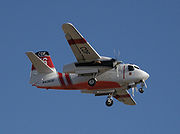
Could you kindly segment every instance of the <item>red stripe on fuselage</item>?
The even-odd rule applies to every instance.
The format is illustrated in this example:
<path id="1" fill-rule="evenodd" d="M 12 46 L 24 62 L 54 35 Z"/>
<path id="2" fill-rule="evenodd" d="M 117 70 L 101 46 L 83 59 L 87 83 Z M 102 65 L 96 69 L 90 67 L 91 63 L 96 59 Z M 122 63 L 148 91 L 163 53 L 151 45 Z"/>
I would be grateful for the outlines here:
<path id="1" fill-rule="evenodd" d="M 65 76 L 68 83 L 68 85 L 72 85 L 71 79 L 70 78 L 69 73 L 65 73 Z"/>
<path id="2" fill-rule="evenodd" d="M 65 86 L 65 83 L 62 76 L 62 75 L 63 74 L 58 72 L 59 80 L 61 84 L 61 86 Z"/>
<path id="3" fill-rule="evenodd" d="M 83 44 L 87 42 L 84 38 L 80 38 L 82 39 L 72 39 L 68 40 L 69 45 L 78 44 Z"/>

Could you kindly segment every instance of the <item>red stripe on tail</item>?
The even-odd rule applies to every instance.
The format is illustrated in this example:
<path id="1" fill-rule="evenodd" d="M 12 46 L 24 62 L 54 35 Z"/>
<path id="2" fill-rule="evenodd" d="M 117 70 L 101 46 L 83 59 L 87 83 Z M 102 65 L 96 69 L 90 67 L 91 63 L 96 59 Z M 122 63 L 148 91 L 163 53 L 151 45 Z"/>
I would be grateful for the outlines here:
<path id="1" fill-rule="evenodd" d="M 51 68 L 55 68 L 50 56 L 46 56 L 42 57 L 39 57 L 43 62 Z M 36 70 L 34 66 L 32 64 L 32 66 L 31 70 L 34 71 L 32 70 Z"/>
<path id="2" fill-rule="evenodd" d="M 50 56 L 45 56 L 40 58 L 42 59 L 40 60 L 44 60 L 42 61 L 50 67 L 50 68 L 54 68 L 54 66 Z"/>

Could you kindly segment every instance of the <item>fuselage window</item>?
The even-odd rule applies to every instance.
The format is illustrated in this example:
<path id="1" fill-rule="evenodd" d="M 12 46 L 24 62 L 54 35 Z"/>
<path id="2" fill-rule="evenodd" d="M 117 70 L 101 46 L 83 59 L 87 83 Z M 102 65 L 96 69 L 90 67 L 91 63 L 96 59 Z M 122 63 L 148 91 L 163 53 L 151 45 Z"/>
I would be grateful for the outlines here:
<path id="1" fill-rule="evenodd" d="M 128 65 L 128 71 L 134 71 L 134 67 L 130 65 Z"/>

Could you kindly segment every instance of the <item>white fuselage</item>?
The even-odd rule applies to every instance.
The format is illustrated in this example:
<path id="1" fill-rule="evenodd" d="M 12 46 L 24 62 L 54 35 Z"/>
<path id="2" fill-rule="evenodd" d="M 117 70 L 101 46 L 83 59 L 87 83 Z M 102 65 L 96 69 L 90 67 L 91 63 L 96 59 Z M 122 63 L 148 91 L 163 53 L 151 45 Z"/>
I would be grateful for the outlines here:
<path id="1" fill-rule="evenodd" d="M 131 85 L 133 84 L 135 85 L 139 83 L 140 83 L 141 80 L 145 80 L 148 79 L 149 75 L 144 71 L 140 69 L 135 65 L 125 64 L 119 64 L 118 66 L 118 70 L 114 68 L 107 71 L 101 74 L 96 77 L 97 81 L 96 85 L 92 87 L 88 85 L 88 82 L 87 82 L 91 77 L 92 79 L 92 75 L 87 76 L 80 75 L 73 73 L 63 73 L 53 72 L 49 74 L 37 74 L 39 73 L 35 72 L 36 70 L 33 72 L 32 70 L 31 76 L 33 76 L 35 74 L 36 79 L 36 83 L 33 83 L 33 81 L 30 83 L 39 88 L 51 89 L 80 90 L 93 90 L 110 89 L 117 88 L 128 89 L 130 84 Z M 131 70 L 132 66 L 134 68 Z M 38 83 L 37 81 L 38 78 Z"/>

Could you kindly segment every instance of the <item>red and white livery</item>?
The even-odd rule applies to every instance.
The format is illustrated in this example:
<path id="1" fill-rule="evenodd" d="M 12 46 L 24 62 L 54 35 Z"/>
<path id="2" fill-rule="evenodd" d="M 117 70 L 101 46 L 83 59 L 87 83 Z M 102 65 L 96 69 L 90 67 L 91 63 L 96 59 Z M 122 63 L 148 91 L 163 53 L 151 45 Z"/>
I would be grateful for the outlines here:
<path id="1" fill-rule="evenodd" d="M 143 87 L 147 87 L 145 82 L 148 78 L 149 74 L 142 70 L 136 65 L 132 64 L 124 64 L 121 62 L 109 57 L 100 56 L 92 47 L 83 37 L 79 32 L 73 25 L 69 23 L 62 24 L 62 28 L 66 38 L 77 60 L 78 61 L 70 64 L 64 65 L 63 69 L 63 73 L 57 72 L 54 66 L 50 56 L 47 51 L 40 51 L 35 53 L 31 52 L 26 52 L 26 54 L 32 63 L 32 66 L 30 80 L 30 84 L 38 88 L 51 89 L 55 89 L 60 90 L 58 89 L 71 90 L 81 90 L 82 93 L 87 93 L 94 94 L 97 96 L 107 95 L 106 106 L 112 106 L 113 102 L 113 97 L 127 105 L 135 105 L 136 103 L 130 94 L 129 95 L 128 89 L 132 89 L 132 94 L 134 97 L 134 89 L 138 90 L 136 85 L 140 84 L 139 92 L 142 93 L 144 92 Z"/>

